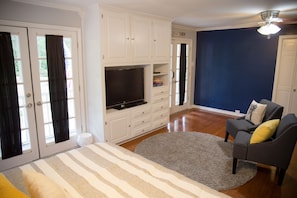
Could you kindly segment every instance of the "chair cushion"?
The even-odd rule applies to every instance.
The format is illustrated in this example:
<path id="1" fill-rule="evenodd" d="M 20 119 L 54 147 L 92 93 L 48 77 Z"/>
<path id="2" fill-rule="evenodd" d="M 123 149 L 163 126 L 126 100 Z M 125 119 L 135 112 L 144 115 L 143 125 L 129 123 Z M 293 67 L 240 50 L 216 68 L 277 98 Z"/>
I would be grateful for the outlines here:
<path id="1" fill-rule="evenodd" d="M 272 137 L 275 132 L 277 127 L 278 127 L 280 120 L 278 119 L 273 119 L 275 120 L 270 120 L 263 123 L 257 127 L 252 136 L 250 142 L 251 144 L 263 142 L 267 140 L 271 137 Z"/>
<path id="2" fill-rule="evenodd" d="M 246 114 L 245 119 L 249 120 L 256 125 L 260 124 L 262 121 L 264 117 L 267 106 L 266 104 L 262 104 L 257 102 L 254 100 L 253 100 L 250 105 Z"/>
<path id="3" fill-rule="evenodd" d="M 257 126 L 258 125 L 255 125 L 248 120 L 244 119 L 227 119 L 226 125 L 226 129 L 228 133 L 229 133 L 235 138 L 238 131 L 244 131 L 248 132 L 250 131 L 254 131 Z"/>

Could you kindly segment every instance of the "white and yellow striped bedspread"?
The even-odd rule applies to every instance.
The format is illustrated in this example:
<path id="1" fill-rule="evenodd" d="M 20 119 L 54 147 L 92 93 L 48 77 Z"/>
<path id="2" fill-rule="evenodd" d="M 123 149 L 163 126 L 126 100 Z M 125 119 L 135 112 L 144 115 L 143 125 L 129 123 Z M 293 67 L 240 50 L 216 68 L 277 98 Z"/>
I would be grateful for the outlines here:
<path id="1" fill-rule="evenodd" d="M 204 185 L 194 181 L 174 171 L 170 170 L 144 158 L 119 146 L 108 143 L 97 143 L 62 153 L 45 159 L 41 159 L 26 165 L 3 172 L 12 183 L 22 190 L 27 193 L 21 175 L 22 170 L 33 170 L 42 173 L 53 180 L 65 189 L 73 197 L 108 197 L 117 198 L 124 197 L 147 198 L 151 197 L 155 198 L 170 197 L 186 198 L 199 197 L 229 197 Z"/>

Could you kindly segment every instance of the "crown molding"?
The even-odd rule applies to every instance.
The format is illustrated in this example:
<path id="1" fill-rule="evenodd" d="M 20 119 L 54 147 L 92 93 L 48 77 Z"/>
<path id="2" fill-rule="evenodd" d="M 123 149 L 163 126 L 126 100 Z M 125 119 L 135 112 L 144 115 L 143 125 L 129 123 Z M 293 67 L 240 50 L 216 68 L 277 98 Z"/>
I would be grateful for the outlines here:
<path id="1" fill-rule="evenodd" d="M 72 6 L 64 4 L 56 3 L 47 2 L 36 0 L 11 0 L 14 2 L 29 4 L 34 5 L 45 7 L 53 8 L 63 10 L 73 11 L 78 13 L 78 14 L 82 16 L 84 13 L 84 8 L 77 6 Z"/>
<path id="2" fill-rule="evenodd" d="M 224 26 L 208 27 L 202 27 L 200 28 L 198 27 L 194 30 L 199 31 L 208 31 L 221 30 L 234 29 L 249 28 L 259 27 L 259 25 L 254 23 L 245 23 L 247 24 L 232 25 L 228 26 Z"/>
<path id="3" fill-rule="evenodd" d="M 197 28 L 196 27 L 184 25 L 180 24 L 172 23 L 172 28 L 181 29 L 183 30 L 196 31 Z"/>

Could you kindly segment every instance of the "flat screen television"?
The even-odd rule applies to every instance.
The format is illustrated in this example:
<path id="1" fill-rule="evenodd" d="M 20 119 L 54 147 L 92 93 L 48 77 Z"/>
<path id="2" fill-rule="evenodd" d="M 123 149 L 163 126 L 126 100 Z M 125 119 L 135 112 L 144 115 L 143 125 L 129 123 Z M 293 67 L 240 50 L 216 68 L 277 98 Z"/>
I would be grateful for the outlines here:
<path id="1" fill-rule="evenodd" d="M 111 67 L 105 69 L 105 78 L 106 100 L 106 108 L 109 109 L 113 108 L 116 109 L 120 109 L 127 108 L 146 103 L 144 100 L 144 68 L 139 66 L 137 67 Z"/>

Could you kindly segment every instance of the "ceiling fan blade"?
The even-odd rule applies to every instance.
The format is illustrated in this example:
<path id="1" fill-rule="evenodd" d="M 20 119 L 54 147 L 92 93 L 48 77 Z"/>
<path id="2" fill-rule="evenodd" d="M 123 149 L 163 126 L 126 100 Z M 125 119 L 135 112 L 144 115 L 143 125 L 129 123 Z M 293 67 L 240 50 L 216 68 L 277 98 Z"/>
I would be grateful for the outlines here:
<path id="1" fill-rule="evenodd" d="M 257 25 L 264 25 L 268 22 L 262 21 L 257 23 L 259 24 Z"/>
<path id="2" fill-rule="evenodd" d="M 273 18 L 269 19 L 270 22 L 274 22 L 278 23 L 283 22 L 283 19 L 279 18 Z"/>

